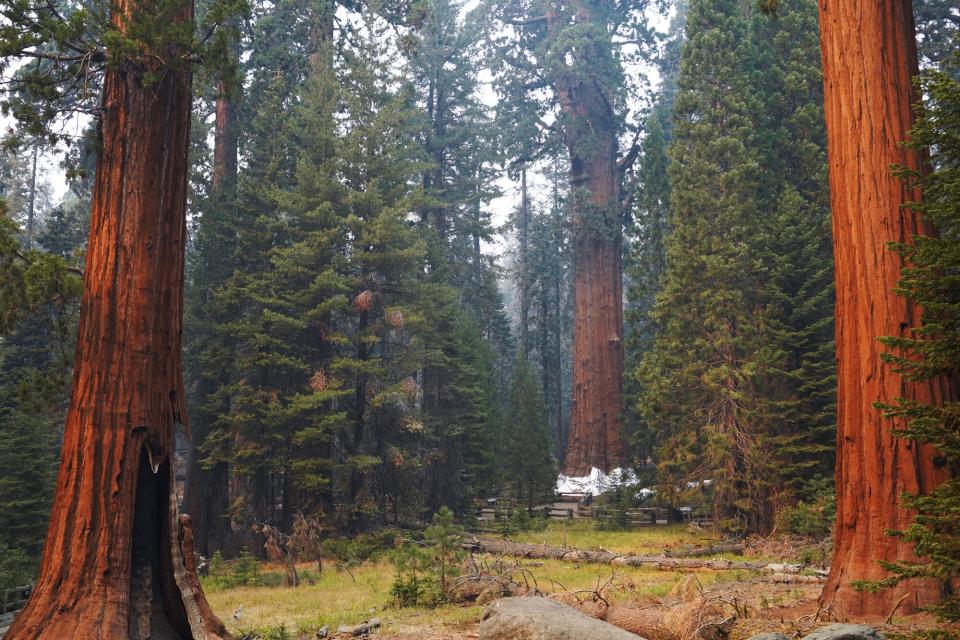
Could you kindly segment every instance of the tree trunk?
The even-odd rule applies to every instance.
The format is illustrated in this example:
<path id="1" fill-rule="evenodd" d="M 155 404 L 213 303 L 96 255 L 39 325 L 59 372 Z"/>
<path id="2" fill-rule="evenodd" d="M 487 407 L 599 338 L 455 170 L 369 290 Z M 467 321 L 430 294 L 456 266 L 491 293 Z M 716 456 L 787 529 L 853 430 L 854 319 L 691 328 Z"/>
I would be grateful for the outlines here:
<path id="1" fill-rule="evenodd" d="M 88 640 L 201 638 L 209 639 L 230 637 L 208 607 L 193 571 L 192 536 L 188 518 L 177 518 L 173 462 L 174 423 L 184 419 L 180 346 L 183 285 L 187 159 L 191 105 L 189 68 L 182 64 L 161 69 L 152 57 L 125 61 L 107 71 L 104 82 L 102 141 L 92 201 L 91 225 L 72 396 L 65 429 L 60 470 L 39 578 L 30 600 L 7 634 L 8 640 L 81 638 Z M 133 3 L 117 2 L 113 21 L 122 32 L 137 15 Z M 151 51 L 161 58 L 179 60 L 178 50 Z M 177 19 L 190 20 L 193 5 L 185 2 Z"/>
<path id="2" fill-rule="evenodd" d="M 593 467 L 609 471 L 621 465 L 620 424 L 622 409 L 622 383 L 624 364 L 622 290 L 622 243 L 619 172 L 617 166 L 617 126 L 611 103 L 597 79 L 587 73 L 558 74 L 554 86 L 563 116 L 563 133 L 570 159 L 571 213 L 573 224 L 574 301 L 573 386 L 570 432 L 562 473 L 574 476 L 588 475 Z M 577 2 L 574 7 L 577 23 L 600 22 L 594 3 Z M 547 15 L 550 29 L 562 28 L 555 15 Z"/>
<path id="3" fill-rule="evenodd" d="M 202 455 L 198 448 L 208 435 L 215 416 L 201 408 L 195 425 L 189 457 L 183 502 L 185 511 L 193 517 L 194 532 L 197 550 L 206 557 L 218 549 L 222 550 L 227 546 L 230 533 L 228 514 L 230 505 L 229 484 L 229 465 L 224 461 L 217 462 L 209 469 L 204 468 Z M 214 142 L 214 154 L 211 181 L 212 214 L 217 219 L 211 223 L 222 226 L 229 210 L 234 209 L 238 167 L 238 137 L 237 108 L 229 79 L 221 77 L 218 81 L 215 109 Z M 201 379 L 200 401 L 205 405 L 218 386 L 225 381 L 219 378 L 227 372 L 221 372 L 216 380 Z M 209 264 L 209 272 L 219 272 L 224 279 L 230 273 Z M 235 63 L 239 58 L 239 48 L 235 42 L 231 44 Z M 223 255 L 231 255 L 232 247 L 221 247 L 220 262 Z M 207 302 L 213 296 L 210 290 L 201 294 Z"/>
<path id="4" fill-rule="evenodd" d="M 215 107 L 214 156 L 211 185 L 215 200 L 221 200 L 232 193 L 237 181 L 238 132 L 237 121 L 237 106 L 233 98 L 230 94 L 231 88 L 227 80 L 222 78 L 218 82 L 218 92 Z M 234 50 L 235 55 L 239 58 L 239 50 Z"/>
<path id="5" fill-rule="evenodd" d="M 530 347 L 529 328 L 530 302 L 529 244 L 529 230 L 530 218 L 528 198 L 526 166 L 521 168 L 521 202 L 519 216 L 519 243 L 520 275 L 519 279 L 520 313 L 520 350 L 524 360 L 528 359 Z"/>
<path id="6" fill-rule="evenodd" d="M 562 302 L 564 279 L 562 271 L 563 259 L 562 255 L 563 245 L 560 235 L 561 222 L 563 214 L 559 191 L 560 170 L 558 166 L 553 167 L 553 209 L 552 214 L 554 233 L 557 233 L 555 248 L 557 255 L 551 257 L 552 265 L 552 277 L 551 286 L 554 320 L 552 347 L 552 382 L 551 423 L 554 436 L 554 452 L 556 460 L 563 460 L 567 444 L 567 434 L 564 428 L 563 393 L 563 336 L 565 332 L 565 316 Z"/>
<path id="7" fill-rule="evenodd" d="M 31 179 L 29 191 L 26 236 L 26 249 L 30 251 L 33 247 L 33 241 L 35 226 L 35 218 L 37 187 L 39 143 L 35 142 L 33 146 L 32 157 Z"/>
<path id="8" fill-rule="evenodd" d="M 620 421 L 622 409 L 622 380 L 624 363 L 622 293 L 622 242 L 619 206 L 620 191 L 616 165 L 617 144 L 613 114 L 609 103 L 594 83 L 577 82 L 573 85 L 557 87 L 562 110 L 575 124 L 565 129 L 565 139 L 570 155 L 571 213 L 573 221 L 574 305 L 573 387 L 570 430 L 563 472 L 573 476 L 588 475 L 594 466 L 608 472 L 621 464 Z"/>
<path id="9" fill-rule="evenodd" d="M 821 604 L 842 616 L 886 615 L 902 597 L 901 614 L 938 600 L 943 594 L 933 581 L 911 581 L 877 593 L 853 591 L 852 580 L 877 580 L 888 575 L 877 562 L 913 559 L 911 543 L 886 534 L 886 530 L 906 528 L 914 516 L 902 503 L 902 493 L 925 493 L 948 476 L 947 470 L 936 465 L 933 448 L 893 436 L 891 423 L 872 404 L 902 397 L 924 403 L 939 403 L 948 391 L 943 381 L 907 382 L 880 360 L 879 336 L 901 335 L 919 321 L 919 310 L 892 292 L 901 272 L 902 259 L 886 245 L 929 231 L 915 213 L 901 205 L 920 198 L 890 172 L 893 163 L 920 170 L 925 160 L 919 152 L 900 146 L 913 122 L 912 104 L 918 99 L 910 80 L 918 71 L 910 0 L 819 0 L 836 276 L 836 338 L 838 365 L 837 486 L 837 520 L 831 572 L 821 596 Z"/>

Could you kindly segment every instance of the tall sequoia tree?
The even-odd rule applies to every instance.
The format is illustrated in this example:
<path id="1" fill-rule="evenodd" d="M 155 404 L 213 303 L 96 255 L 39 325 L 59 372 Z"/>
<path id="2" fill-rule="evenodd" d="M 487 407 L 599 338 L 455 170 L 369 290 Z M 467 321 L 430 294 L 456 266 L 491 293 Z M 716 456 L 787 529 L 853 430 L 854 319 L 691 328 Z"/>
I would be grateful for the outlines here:
<path id="1" fill-rule="evenodd" d="M 874 403 L 900 398 L 939 406 L 950 391 L 943 379 L 911 381 L 898 376 L 891 365 L 881 363 L 879 336 L 902 336 L 919 321 L 919 308 L 893 293 L 902 267 L 902 257 L 886 248 L 889 241 L 906 242 L 916 235 L 930 233 L 915 211 L 901 207 L 921 195 L 891 174 L 891 163 L 920 172 L 926 160 L 919 149 L 901 146 L 914 120 L 912 105 L 918 98 L 910 79 L 917 74 L 917 56 L 910 0 L 879 0 L 866 4 L 853 0 L 819 1 L 836 279 L 836 334 L 839 384 L 837 434 L 837 521 L 831 571 L 821 595 L 821 604 L 848 616 L 885 615 L 903 598 L 899 611 L 906 612 L 941 599 L 941 587 L 936 582 L 913 580 L 879 592 L 855 591 L 852 581 L 880 579 L 888 574 L 878 562 L 912 559 L 913 543 L 886 535 L 886 530 L 904 530 L 914 517 L 903 501 L 903 493 L 925 494 L 950 475 L 929 445 L 896 438 Z"/>
<path id="2" fill-rule="evenodd" d="M 192 2 L 179 1 L 153 4 L 149 13 L 130 1 L 113 4 L 108 54 L 112 63 L 105 72 L 101 110 L 102 145 L 97 166 L 73 386 L 52 513 L 37 588 L 5 637 L 18 640 L 38 638 L 229 638 L 207 604 L 194 573 L 190 521 L 177 515 L 173 462 L 174 426 L 185 419 L 180 348 L 184 258 L 187 161 L 191 100 L 191 72 L 184 54 L 191 40 Z"/>
<path id="3" fill-rule="evenodd" d="M 501 101 L 497 108 L 512 133 L 506 148 L 513 161 L 520 165 L 541 156 L 555 139 L 561 138 L 570 156 L 570 215 L 573 223 L 574 291 L 573 392 L 570 433 L 562 472 L 572 475 L 587 475 L 594 466 L 609 471 L 622 463 L 621 431 L 623 362 L 622 257 L 622 223 L 632 188 L 624 187 L 639 149 L 636 143 L 621 157 L 619 138 L 626 128 L 626 96 L 632 84 L 624 73 L 623 63 L 646 55 L 651 39 L 644 17 L 646 2 L 599 3 L 576 0 L 556 3 L 543 0 L 516 0 L 490 3 L 494 65 Z"/>

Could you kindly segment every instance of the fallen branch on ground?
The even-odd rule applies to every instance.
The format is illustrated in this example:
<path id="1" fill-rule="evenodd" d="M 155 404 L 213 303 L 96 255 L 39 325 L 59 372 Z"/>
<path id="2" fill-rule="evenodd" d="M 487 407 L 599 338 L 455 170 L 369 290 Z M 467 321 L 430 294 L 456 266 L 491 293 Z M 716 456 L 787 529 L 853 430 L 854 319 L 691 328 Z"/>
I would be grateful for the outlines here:
<path id="1" fill-rule="evenodd" d="M 736 543 L 722 543 L 701 547 L 684 547 L 677 549 L 669 549 L 665 551 L 665 556 L 676 558 L 690 558 L 711 556 L 726 553 L 730 553 L 738 555 L 742 555 L 744 551 L 744 545 Z"/>
<path id="2" fill-rule="evenodd" d="M 691 569 L 726 570 L 762 570 L 767 566 L 763 563 L 715 559 L 677 558 L 665 556 L 626 555 L 603 551 L 568 549 L 546 545 L 513 542 L 504 540 L 474 538 L 464 544 L 465 548 L 480 552 L 526 558 L 563 560 L 567 561 L 655 568 L 669 571 Z"/>

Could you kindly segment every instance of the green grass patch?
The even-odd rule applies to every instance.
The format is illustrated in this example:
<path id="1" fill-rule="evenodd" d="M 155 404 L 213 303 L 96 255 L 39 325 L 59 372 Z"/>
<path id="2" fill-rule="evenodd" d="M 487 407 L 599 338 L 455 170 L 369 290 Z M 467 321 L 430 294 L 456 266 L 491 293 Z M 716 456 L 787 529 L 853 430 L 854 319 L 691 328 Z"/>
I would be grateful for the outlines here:
<path id="1" fill-rule="evenodd" d="M 481 618 L 483 606 L 444 605 L 434 608 L 417 607 L 399 608 L 392 603 L 390 589 L 395 573 L 393 565 L 384 558 L 373 558 L 348 571 L 335 569 L 328 563 L 323 573 L 317 574 L 315 565 L 304 564 L 300 575 L 310 579 L 296 588 L 280 586 L 283 573 L 280 567 L 259 567 L 257 584 L 229 588 L 213 578 L 203 580 L 207 597 L 214 610 L 234 633 L 252 629 L 276 629 L 282 624 L 294 639 L 299 634 L 311 634 L 326 624 L 333 632 L 341 624 L 357 624 L 375 615 L 381 619 L 384 633 L 416 635 L 417 631 L 440 630 L 474 624 Z M 612 580 L 607 597 L 627 605 L 646 596 L 663 597 L 687 574 L 644 567 L 631 567 L 547 560 L 521 560 L 524 571 L 514 572 L 514 579 L 550 595 L 565 591 L 590 591 Z M 713 540 L 708 533 L 691 530 L 682 525 L 667 525 L 624 531 L 595 530 L 590 522 L 551 522 L 547 530 L 513 535 L 512 540 L 585 549 L 601 548 L 624 554 L 656 554 L 678 546 L 707 544 Z M 704 588 L 714 583 L 749 579 L 754 574 L 744 571 L 696 572 Z M 242 604 L 243 609 L 239 621 L 232 615 Z M 505 558 L 505 565 L 512 565 L 512 560 Z"/>
<path id="2" fill-rule="evenodd" d="M 613 531 L 596 529 L 593 521 L 585 519 L 569 521 L 551 521 L 546 530 L 518 533 L 508 537 L 514 541 L 584 549 L 596 549 L 601 548 L 617 553 L 637 555 L 658 554 L 667 549 L 685 545 L 705 545 L 716 541 L 718 537 L 708 531 L 695 531 L 682 524 L 647 526 L 624 531 Z"/>

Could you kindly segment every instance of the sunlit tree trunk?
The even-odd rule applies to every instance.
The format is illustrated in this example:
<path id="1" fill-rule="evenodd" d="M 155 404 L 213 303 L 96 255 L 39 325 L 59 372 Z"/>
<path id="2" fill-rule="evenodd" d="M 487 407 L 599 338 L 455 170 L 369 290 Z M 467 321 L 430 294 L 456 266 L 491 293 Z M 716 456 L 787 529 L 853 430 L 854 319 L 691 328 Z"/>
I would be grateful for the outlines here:
<path id="1" fill-rule="evenodd" d="M 902 493 L 924 493 L 947 477 L 948 471 L 937 463 L 933 448 L 892 436 L 893 423 L 872 406 L 878 401 L 893 402 L 898 396 L 924 403 L 939 403 L 947 390 L 943 381 L 908 383 L 879 359 L 882 348 L 877 337 L 903 335 L 908 327 L 917 326 L 920 311 L 893 293 L 903 262 L 887 245 L 928 231 L 916 214 L 901 205 L 919 197 L 891 174 L 891 163 L 921 169 L 925 160 L 919 152 L 900 146 L 913 122 L 912 104 L 918 99 L 910 80 L 918 71 L 910 0 L 819 0 L 836 276 L 836 338 L 838 363 L 837 486 L 837 522 L 831 572 L 821 596 L 821 604 L 842 616 L 887 615 L 903 597 L 899 612 L 907 612 L 940 599 L 940 586 L 932 582 L 908 581 L 895 588 L 873 593 L 854 591 L 851 581 L 879 579 L 887 575 L 877 562 L 912 559 L 912 544 L 885 532 L 906 528 L 914 515 L 902 505 Z"/>
<path id="2" fill-rule="evenodd" d="M 8 633 L 7 640 L 82 638 L 86 640 L 224 638 L 229 636 L 208 607 L 193 571 L 192 534 L 188 519 L 177 517 L 173 462 L 174 424 L 185 419 L 180 351 L 183 286 L 187 160 L 191 105 L 190 72 L 185 62 L 160 68 L 156 59 L 180 60 L 179 51 L 162 50 L 137 60 L 127 59 L 106 71 L 101 129 L 102 138 L 92 202 L 91 223 L 72 395 L 66 425 L 54 503 L 37 585 L 30 600 Z M 122 0 L 114 4 L 114 22 L 122 32 L 142 15 L 132 2 Z M 189 21 L 193 6 L 185 1 L 177 19 Z"/>

